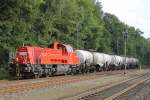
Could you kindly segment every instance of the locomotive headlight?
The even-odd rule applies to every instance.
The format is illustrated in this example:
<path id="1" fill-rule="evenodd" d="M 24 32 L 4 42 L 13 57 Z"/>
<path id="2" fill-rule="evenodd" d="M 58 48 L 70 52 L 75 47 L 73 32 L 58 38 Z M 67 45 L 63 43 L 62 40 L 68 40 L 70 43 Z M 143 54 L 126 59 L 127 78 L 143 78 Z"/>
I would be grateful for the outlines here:
<path id="1" fill-rule="evenodd" d="M 26 72 L 28 69 L 26 66 L 25 68 Z"/>
<path id="2" fill-rule="evenodd" d="M 26 56 L 27 54 L 27 52 L 19 52 L 19 55 Z"/>

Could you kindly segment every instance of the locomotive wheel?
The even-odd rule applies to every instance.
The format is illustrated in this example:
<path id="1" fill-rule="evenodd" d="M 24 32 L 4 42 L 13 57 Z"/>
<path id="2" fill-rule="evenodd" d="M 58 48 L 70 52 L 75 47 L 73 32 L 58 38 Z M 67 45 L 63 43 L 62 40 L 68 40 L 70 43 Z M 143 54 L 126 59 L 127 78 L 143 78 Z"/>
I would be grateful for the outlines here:
<path id="1" fill-rule="evenodd" d="M 71 75 L 75 75 L 76 73 L 76 69 L 74 68 L 72 68 L 71 73 Z"/>
<path id="2" fill-rule="evenodd" d="M 39 74 L 34 74 L 34 78 L 36 79 L 40 77 Z"/>
<path id="3" fill-rule="evenodd" d="M 46 77 L 49 77 L 49 74 L 45 73 L 44 76 L 44 77 L 48 78 Z"/>

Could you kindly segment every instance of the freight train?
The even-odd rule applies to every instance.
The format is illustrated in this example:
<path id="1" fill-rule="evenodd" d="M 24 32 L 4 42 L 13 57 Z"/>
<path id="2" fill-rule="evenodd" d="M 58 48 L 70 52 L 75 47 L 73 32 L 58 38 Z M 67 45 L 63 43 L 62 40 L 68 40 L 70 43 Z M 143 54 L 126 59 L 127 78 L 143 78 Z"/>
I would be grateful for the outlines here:
<path id="1" fill-rule="evenodd" d="M 54 42 L 54 43 L 50 45 L 46 48 L 29 46 L 22 46 L 17 48 L 17 53 L 15 58 L 11 60 L 9 70 L 10 75 L 13 77 L 19 77 L 23 78 L 30 77 L 45 77 L 63 74 L 74 74 L 85 73 L 89 73 L 97 71 L 102 71 L 123 69 L 125 65 L 126 65 L 128 69 L 131 68 L 137 68 L 139 63 L 138 59 L 135 58 L 123 57 L 115 55 L 111 55 L 103 53 L 86 51 L 87 50 L 74 50 L 72 46 L 64 44 L 58 42 Z"/>

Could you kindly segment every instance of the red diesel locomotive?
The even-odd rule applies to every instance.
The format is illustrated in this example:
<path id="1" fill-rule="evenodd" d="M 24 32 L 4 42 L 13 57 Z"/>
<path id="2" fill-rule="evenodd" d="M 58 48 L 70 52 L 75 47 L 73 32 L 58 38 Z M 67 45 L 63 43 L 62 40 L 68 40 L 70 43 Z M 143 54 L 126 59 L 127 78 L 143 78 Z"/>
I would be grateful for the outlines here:
<path id="1" fill-rule="evenodd" d="M 23 46 L 18 48 L 17 51 L 17 55 L 15 59 L 13 60 L 12 61 L 10 65 L 10 71 L 9 71 L 12 76 L 27 77 L 35 77 L 48 76 L 62 74 L 72 74 L 79 70 L 77 66 L 78 66 L 79 62 L 78 57 L 74 49 L 69 45 L 61 44 L 57 42 L 54 42 L 54 43 L 48 46 L 48 48 L 35 47 L 29 46 Z"/>

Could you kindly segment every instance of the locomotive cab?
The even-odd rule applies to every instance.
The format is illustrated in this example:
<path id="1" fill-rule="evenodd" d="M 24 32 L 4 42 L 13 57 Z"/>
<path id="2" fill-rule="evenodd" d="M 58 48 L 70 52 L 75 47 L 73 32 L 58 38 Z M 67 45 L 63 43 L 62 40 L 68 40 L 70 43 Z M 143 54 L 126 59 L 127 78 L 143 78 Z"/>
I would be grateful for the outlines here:
<path id="1" fill-rule="evenodd" d="M 67 45 L 58 43 L 59 42 L 54 42 L 54 43 L 49 45 L 48 48 L 54 49 L 57 50 L 61 50 L 62 52 L 62 54 L 67 54 L 67 52 L 71 52 L 69 51 L 74 49 L 70 46 L 70 50 Z"/>
<path id="2" fill-rule="evenodd" d="M 61 51 L 62 53 L 62 55 L 66 56 L 64 55 L 68 56 L 70 54 L 75 53 L 75 51 L 72 46 L 64 44 L 61 44 L 57 42 L 53 42 L 55 43 L 49 45 L 48 48 L 49 48 Z"/>

